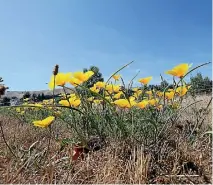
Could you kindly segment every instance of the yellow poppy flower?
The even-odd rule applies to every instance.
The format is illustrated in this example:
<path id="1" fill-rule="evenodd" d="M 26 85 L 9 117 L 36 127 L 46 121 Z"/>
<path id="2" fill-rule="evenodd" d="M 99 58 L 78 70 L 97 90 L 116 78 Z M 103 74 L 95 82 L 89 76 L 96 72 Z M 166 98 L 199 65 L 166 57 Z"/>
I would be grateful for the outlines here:
<path id="1" fill-rule="evenodd" d="M 16 110 L 16 112 L 20 113 L 21 112 L 21 108 L 19 107 L 17 107 Z"/>
<path id="2" fill-rule="evenodd" d="M 137 103 L 137 107 L 141 108 L 142 109 L 146 108 L 146 106 L 147 106 L 149 102 L 146 100 L 142 100 L 141 102 Z"/>
<path id="3" fill-rule="evenodd" d="M 33 122 L 34 126 L 36 126 L 44 128 L 49 126 L 55 119 L 55 117 L 54 116 L 50 116 L 42 120 L 34 121 Z"/>
<path id="4" fill-rule="evenodd" d="M 135 105 L 137 103 L 133 100 L 129 102 L 127 99 L 120 99 L 115 101 L 114 100 L 114 105 L 115 103 L 118 107 L 123 108 L 129 108 Z"/>
<path id="5" fill-rule="evenodd" d="M 162 110 L 163 106 L 164 105 L 158 105 L 156 106 L 157 110 Z"/>
<path id="6" fill-rule="evenodd" d="M 109 96 L 105 96 L 105 99 L 110 100 L 112 98 Z"/>
<path id="7" fill-rule="evenodd" d="M 76 99 L 76 94 L 74 93 L 70 94 L 67 94 L 67 97 L 71 97 L 71 98 L 75 97 Z M 65 97 L 66 97 L 66 96 L 65 95 Z"/>
<path id="8" fill-rule="evenodd" d="M 179 96 L 184 96 L 187 92 L 190 87 L 191 86 L 187 87 L 185 86 L 181 86 L 177 88 L 176 91 L 177 92 Z"/>
<path id="9" fill-rule="evenodd" d="M 158 101 L 158 99 L 152 99 L 148 101 L 149 104 L 153 106 L 157 105 Z"/>
<path id="10" fill-rule="evenodd" d="M 146 91 L 146 95 L 147 94 L 151 96 L 153 93 L 151 90 L 150 91 Z"/>
<path id="11" fill-rule="evenodd" d="M 80 105 L 81 101 L 81 100 L 75 97 L 71 97 L 73 98 L 69 98 L 69 102 L 68 100 L 60 100 L 59 103 L 60 104 L 64 106 L 70 107 L 71 106 L 78 107 Z"/>
<path id="12" fill-rule="evenodd" d="M 111 76 L 115 79 L 114 80 L 118 81 L 120 79 L 121 75 L 117 74 L 119 75 L 115 75 Z"/>
<path id="13" fill-rule="evenodd" d="M 105 82 L 104 82 L 99 81 L 95 83 L 96 87 L 99 88 L 104 88 L 105 86 Z"/>
<path id="14" fill-rule="evenodd" d="M 134 96 L 130 96 L 129 98 L 130 102 L 135 100 L 135 97 Z"/>
<path id="15" fill-rule="evenodd" d="M 134 92 L 139 90 L 139 88 L 135 87 L 137 88 L 133 88 L 132 91 L 134 91 Z"/>
<path id="16" fill-rule="evenodd" d="M 55 86 L 63 86 L 67 83 L 68 83 L 72 75 L 72 73 L 68 72 L 70 73 L 58 73 L 55 77 Z M 48 85 L 50 89 L 53 89 L 54 87 L 54 74 L 53 76 L 52 74 L 51 79 Z"/>
<path id="17" fill-rule="evenodd" d="M 97 99 L 93 101 L 95 104 L 99 104 L 104 100 L 97 100 Z"/>
<path id="18" fill-rule="evenodd" d="M 24 115 L 25 111 L 24 110 L 19 113 L 22 115 Z"/>
<path id="19" fill-rule="evenodd" d="M 180 78 L 184 76 L 188 71 L 191 66 L 192 65 L 190 65 L 186 63 L 181 63 L 183 64 L 180 64 L 176 66 L 172 69 L 165 72 L 167 74 L 171 74 L 169 75 L 175 76 Z"/>
<path id="20" fill-rule="evenodd" d="M 113 98 L 118 99 L 122 96 L 120 95 L 123 95 L 123 92 L 120 92 L 116 94 L 113 96 Z"/>
<path id="21" fill-rule="evenodd" d="M 82 83 L 79 79 L 72 77 L 71 79 L 70 77 L 69 83 L 75 87 L 81 84 Z"/>
<path id="22" fill-rule="evenodd" d="M 38 103 L 35 103 L 34 106 L 39 107 L 43 107 L 43 105 Z"/>
<path id="23" fill-rule="evenodd" d="M 94 99 L 94 97 L 91 97 L 87 99 L 88 101 L 92 102 Z"/>
<path id="24" fill-rule="evenodd" d="M 101 90 L 99 89 L 97 89 L 95 83 L 94 86 L 90 88 L 90 90 L 96 93 L 97 93 Z"/>
<path id="25" fill-rule="evenodd" d="M 138 81 L 141 83 L 143 83 L 145 85 L 149 83 L 152 78 L 152 76 L 150 76 L 148 77 L 139 79 Z"/>
<path id="26" fill-rule="evenodd" d="M 139 97 L 142 93 L 142 90 L 137 90 L 139 91 L 135 91 L 134 96 L 134 97 L 139 98 Z"/>
<path id="27" fill-rule="evenodd" d="M 157 91 L 156 94 L 158 97 L 162 97 L 163 96 L 163 92 Z"/>
<path id="28" fill-rule="evenodd" d="M 80 72 L 76 72 L 73 74 L 74 78 L 78 79 L 81 83 L 85 82 L 86 81 L 93 75 L 94 75 L 94 72 L 92 71 L 87 71 L 86 73 Z"/>
<path id="29" fill-rule="evenodd" d="M 114 85 L 111 84 L 107 85 L 105 89 L 110 93 L 114 93 L 112 92 L 117 93 L 118 93 L 120 89 L 120 86 L 118 85 Z"/>
<path id="30" fill-rule="evenodd" d="M 175 94 L 175 92 L 173 91 L 169 91 L 171 92 L 167 92 L 166 91 L 165 96 L 168 100 L 174 99 L 173 98 Z"/>

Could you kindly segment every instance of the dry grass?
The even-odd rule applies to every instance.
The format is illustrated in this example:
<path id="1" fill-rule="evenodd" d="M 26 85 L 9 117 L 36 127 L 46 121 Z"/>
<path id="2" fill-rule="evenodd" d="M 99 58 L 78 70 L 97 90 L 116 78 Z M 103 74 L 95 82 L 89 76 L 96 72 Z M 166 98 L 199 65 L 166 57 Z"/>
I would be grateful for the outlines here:
<path id="1" fill-rule="evenodd" d="M 0 116 L 5 139 L 15 156 L 10 151 L 1 136 L 0 141 L 0 183 L 40 183 L 44 184 L 49 183 L 127 183 L 139 183 L 143 184 L 152 183 L 180 183 L 184 184 L 195 183 L 211 183 L 212 167 L 212 150 L 212 138 L 208 135 L 203 135 L 204 132 L 209 129 L 212 120 L 211 109 L 203 111 L 208 103 L 210 96 L 197 97 L 205 100 L 198 105 L 191 106 L 184 111 L 181 117 L 181 121 L 170 126 L 166 135 L 162 136 L 162 139 L 153 146 L 145 147 L 126 141 L 121 142 L 113 141 L 109 138 L 107 146 L 101 150 L 87 155 L 83 160 L 71 161 L 72 151 L 72 146 L 65 147 L 64 150 L 60 151 L 60 143 L 55 141 L 53 132 L 49 145 L 49 131 L 45 129 L 39 129 L 27 124 L 21 123 L 18 120 L 4 116 Z M 54 125 L 53 131 L 60 130 L 59 139 L 70 135 L 63 125 Z M 200 124 L 201 121 L 203 123 L 195 129 L 195 133 L 189 134 L 196 124 Z M 192 141 L 188 138 L 192 136 Z M 202 120 L 204 115 L 206 119 Z"/>

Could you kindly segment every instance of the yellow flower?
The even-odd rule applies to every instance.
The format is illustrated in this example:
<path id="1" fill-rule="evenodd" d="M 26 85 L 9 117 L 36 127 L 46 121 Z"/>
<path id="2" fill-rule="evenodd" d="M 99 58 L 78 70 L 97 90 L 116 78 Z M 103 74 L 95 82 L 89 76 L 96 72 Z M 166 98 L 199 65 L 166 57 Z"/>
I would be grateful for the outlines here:
<path id="1" fill-rule="evenodd" d="M 112 98 L 109 96 L 105 96 L 105 99 L 110 100 Z"/>
<path id="2" fill-rule="evenodd" d="M 153 94 L 151 90 L 150 91 L 146 91 L 146 95 L 147 94 L 151 96 Z"/>
<path id="3" fill-rule="evenodd" d="M 120 92 L 116 94 L 113 96 L 113 98 L 118 99 L 122 96 L 120 95 L 123 95 L 123 92 Z"/>
<path id="4" fill-rule="evenodd" d="M 76 99 L 76 94 L 74 93 L 70 94 L 67 94 L 67 97 L 71 97 L 71 98 L 75 97 Z M 66 97 L 66 96 L 65 95 L 65 97 Z"/>
<path id="5" fill-rule="evenodd" d="M 29 101 L 29 98 L 25 98 L 24 101 Z"/>
<path id="6" fill-rule="evenodd" d="M 97 99 L 93 101 L 95 104 L 99 104 L 104 100 L 97 100 Z"/>
<path id="7" fill-rule="evenodd" d="M 58 73 L 55 77 L 55 86 L 63 86 L 70 81 L 70 80 L 72 73 L 68 72 L 70 73 Z M 54 74 L 53 76 L 52 74 L 51 79 L 48 85 L 50 89 L 53 89 L 54 87 Z"/>
<path id="8" fill-rule="evenodd" d="M 92 102 L 94 99 L 94 97 L 91 97 L 87 99 L 88 101 Z"/>
<path id="9" fill-rule="evenodd" d="M 123 108 L 129 108 L 135 105 L 137 103 L 133 100 L 129 102 L 127 99 L 120 99 L 115 101 L 114 100 L 114 105 L 115 103 L 118 107 Z"/>
<path id="10" fill-rule="evenodd" d="M 73 74 L 74 78 L 78 79 L 81 83 L 85 82 L 86 81 L 93 75 L 94 75 L 94 72 L 92 71 L 87 71 L 86 73 L 80 72 L 76 72 Z"/>
<path id="11" fill-rule="evenodd" d="M 130 102 L 134 101 L 135 99 L 135 97 L 134 96 L 130 96 L 129 98 Z"/>
<path id="12" fill-rule="evenodd" d="M 117 74 L 119 75 L 114 75 L 112 76 L 116 81 L 120 79 L 121 75 Z"/>
<path id="13" fill-rule="evenodd" d="M 38 103 L 35 103 L 34 106 L 39 107 L 43 107 L 43 105 Z"/>
<path id="14" fill-rule="evenodd" d="M 169 91 L 171 92 L 167 92 L 166 91 L 165 96 L 168 100 L 174 99 L 173 98 L 175 94 L 175 92 L 173 91 Z"/>
<path id="15" fill-rule="evenodd" d="M 149 104 L 153 106 L 157 105 L 158 101 L 158 99 L 152 99 L 148 101 Z"/>
<path id="16" fill-rule="evenodd" d="M 17 107 L 16 110 L 16 112 L 20 113 L 21 112 L 21 108 L 19 107 Z"/>
<path id="17" fill-rule="evenodd" d="M 139 90 L 139 88 L 135 87 L 137 88 L 133 88 L 132 91 L 134 91 L 134 92 Z"/>
<path id="18" fill-rule="evenodd" d="M 70 107 L 71 106 L 78 107 L 80 105 L 81 101 L 81 100 L 75 97 L 71 97 L 70 99 L 69 97 L 69 101 L 67 100 L 60 100 L 59 103 L 60 104 L 64 106 Z"/>
<path id="19" fill-rule="evenodd" d="M 148 77 L 139 79 L 138 81 L 141 83 L 143 83 L 145 85 L 149 83 L 152 78 L 152 76 L 150 76 Z"/>
<path id="20" fill-rule="evenodd" d="M 81 84 L 82 83 L 79 79 L 72 77 L 69 81 L 69 83 L 75 87 Z"/>
<path id="21" fill-rule="evenodd" d="M 180 64 L 176 66 L 172 69 L 165 72 L 167 74 L 171 74 L 169 75 L 175 76 L 180 78 L 184 76 L 188 71 L 191 66 L 192 65 L 190 65 L 186 63 L 181 63 L 183 64 Z"/>
<path id="22" fill-rule="evenodd" d="M 156 106 L 157 110 L 162 110 L 163 106 L 164 105 L 158 105 Z"/>
<path id="23" fill-rule="evenodd" d="M 101 90 L 99 89 L 97 89 L 95 83 L 94 86 L 90 88 L 90 90 L 96 93 L 97 93 Z"/>
<path id="24" fill-rule="evenodd" d="M 96 87 L 99 88 L 104 88 L 105 86 L 105 82 L 104 82 L 99 81 L 95 83 Z"/>
<path id="25" fill-rule="evenodd" d="M 41 103 L 46 104 L 52 104 L 53 103 L 53 99 L 48 99 L 50 100 L 43 100 L 43 102 Z"/>
<path id="26" fill-rule="evenodd" d="M 142 108 L 140 109 L 144 109 L 148 104 L 149 103 L 148 100 L 142 100 L 141 102 L 137 103 L 137 107 Z"/>
<path id="27" fill-rule="evenodd" d="M 116 92 L 115 93 L 119 92 L 120 88 L 120 86 L 118 85 L 114 85 L 110 84 L 106 86 L 106 90 L 110 93 Z"/>
<path id="28" fill-rule="evenodd" d="M 185 86 L 181 86 L 177 88 L 176 91 L 177 92 L 179 96 L 183 96 L 187 93 L 188 89 L 192 86 L 187 87 Z"/>
<path id="29" fill-rule="evenodd" d="M 135 91 L 134 95 L 136 98 L 140 98 L 138 97 L 142 94 L 142 90 L 137 90 L 139 91 Z"/>
<path id="30" fill-rule="evenodd" d="M 42 120 L 34 121 L 33 122 L 34 126 L 36 126 L 44 128 L 49 126 L 55 119 L 55 117 L 54 116 L 50 116 Z"/>
<path id="31" fill-rule="evenodd" d="M 163 92 L 157 91 L 156 94 L 158 97 L 162 97 L 163 96 Z"/>
<path id="32" fill-rule="evenodd" d="M 24 115 L 25 111 L 24 110 L 19 113 L 22 115 Z"/>
<path id="33" fill-rule="evenodd" d="M 43 104 L 48 104 L 49 102 L 49 100 L 43 100 Z"/>

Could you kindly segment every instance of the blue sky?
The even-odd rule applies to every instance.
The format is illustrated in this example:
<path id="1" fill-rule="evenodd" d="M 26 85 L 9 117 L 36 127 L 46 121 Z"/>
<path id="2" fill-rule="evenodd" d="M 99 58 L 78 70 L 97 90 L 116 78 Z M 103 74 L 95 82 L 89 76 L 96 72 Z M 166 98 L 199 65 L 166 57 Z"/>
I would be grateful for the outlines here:
<path id="1" fill-rule="evenodd" d="M 211 0 L 97 0 L 21 0 L 17 1 L 13 0 L 0 0 L 0 76 L 2 76 L 6 85 L 10 87 L 10 90 L 36 90 L 47 89 L 46 81 L 48 83 L 54 65 L 59 64 L 61 72 L 66 72 L 80 70 L 91 65 L 95 65 L 99 67 L 105 78 L 112 74 L 116 69 L 133 60 L 135 61 L 132 65 L 121 72 L 125 80 L 128 81 L 140 70 L 140 77 L 153 76 L 153 83 L 160 83 L 159 75 L 161 72 L 166 79 L 172 79 L 163 72 L 180 63 L 191 63 L 195 66 L 212 60 L 212 10 Z M 211 77 L 212 71 L 211 64 L 198 70 L 207 76 Z"/>

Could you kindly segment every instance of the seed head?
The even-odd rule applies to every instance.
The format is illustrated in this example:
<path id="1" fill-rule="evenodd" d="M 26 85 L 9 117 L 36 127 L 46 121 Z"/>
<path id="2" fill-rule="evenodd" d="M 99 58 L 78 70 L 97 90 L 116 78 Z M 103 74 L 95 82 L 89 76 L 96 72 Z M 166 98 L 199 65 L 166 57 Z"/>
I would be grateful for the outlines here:
<path id="1" fill-rule="evenodd" d="M 55 65 L 53 72 L 53 76 L 54 74 L 56 77 L 57 73 L 58 75 L 59 65 Z"/>

